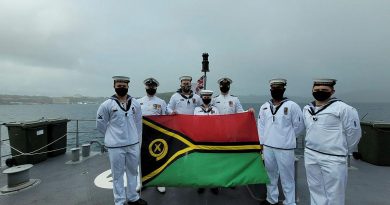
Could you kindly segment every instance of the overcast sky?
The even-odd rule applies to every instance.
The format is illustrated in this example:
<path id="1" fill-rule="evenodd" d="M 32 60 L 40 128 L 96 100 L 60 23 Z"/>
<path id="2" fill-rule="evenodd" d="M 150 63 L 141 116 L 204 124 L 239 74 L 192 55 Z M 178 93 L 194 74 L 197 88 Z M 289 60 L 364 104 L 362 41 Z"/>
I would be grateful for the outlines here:
<path id="1" fill-rule="evenodd" d="M 202 52 L 209 52 L 210 71 L 207 84 L 210 89 L 217 89 L 217 79 L 223 76 L 233 78 L 232 93 L 240 95 L 263 95 L 269 93 L 268 79 L 276 77 L 282 77 L 288 80 L 287 94 L 298 96 L 310 96 L 313 78 L 328 77 L 339 79 L 335 91 L 341 93 L 362 91 L 362 98 L 367 90 L 388 93 L 390 73 L 390 0 L 333 0 L 239 1 L 215 0 L 156 1 L 36 0 L 0 0 L 0 94 L 63 96 L 70 96 L 77 94 L 88 96 L 110 96 L 113 92 L 111 76 L 116 75 L 125 75 L 131 78 L 129 93 L 135 96 L 141 96 L 145 93 L 142 81 L 148 77 L 154 77 L 160 82 L 159 93 L 177 90 L 180 75 L 190 75 L 197 79 L 201 76 Z"/>

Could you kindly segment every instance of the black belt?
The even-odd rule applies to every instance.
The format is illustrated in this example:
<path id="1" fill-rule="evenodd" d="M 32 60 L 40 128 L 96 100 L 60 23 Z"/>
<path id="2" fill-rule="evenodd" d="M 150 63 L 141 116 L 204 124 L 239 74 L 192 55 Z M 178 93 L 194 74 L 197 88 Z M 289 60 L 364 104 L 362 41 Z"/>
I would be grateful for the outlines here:
<path id="1" fill-rule="evenodd" d="M 315 152 L 327 155 L 332 156 L 343 157 L 347 157 L 347 155 L 339 155 L 326 153 L 312 149 L 306 146 L 305 148 L 306 148 Z"/>
<path id="2" fill-rule="evenodd" d="M 109 146 L 104 146 L 107 148 L 121 148 L 130 146 L 135 145 L 140 143 L 138 142 L 136 143 L 122 146 L 117 146 L 113 147 Z"/>
<path id="3" fill-rule="evenodd" d="M 276 149 L 283 150 L 293 150 L 296 148 L 279 148 L 266 145 L 262 145 L 264 146 Z"/>

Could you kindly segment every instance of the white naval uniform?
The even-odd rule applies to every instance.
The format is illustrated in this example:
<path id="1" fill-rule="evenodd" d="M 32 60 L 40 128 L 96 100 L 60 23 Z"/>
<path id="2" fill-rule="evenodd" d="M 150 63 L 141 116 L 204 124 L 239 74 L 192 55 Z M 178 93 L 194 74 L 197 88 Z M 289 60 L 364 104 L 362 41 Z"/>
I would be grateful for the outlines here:
<path id="1" fill-rule="evenodd" d="M 207 109 L 202 106 L 204 105 L 196 107 L 193 114 L 196 115 L 218 115 L 219 113 L 218 109 L 214 106 L 212 106 Z"/>
<path id="2" fill-rule="evenodd" d="M 212 103 L 213 106 L 217 107 L 218 111 L 219 109 L 220 114 L 232 114 L 237 113 L 244 112 L 244 111 L 238 97 L 228 94 L 226 95 L 220 94 L 213 98 Z"/>
<path id="3" fill-rule="evenodd" d="M 160 98 L 156 96 L 148 97 L 150 96 L 145 96 L 137 100 L 141 107 L 143 116 L 152 115 L 164 115 L 166 114 L 167 106 L 165 101 Z"/>
<path id="4" fill-rule="evenodd" d="M 332 205 L 334 204 L 341 205 L 345 204 L 345 193 L 347 181 L 347 155 L 352 153 L 360 140 L 361 134 L 360 122 L 357 111 L 352 107 L 343 102 L 334 98 L 329 101 L 327 105 L 317 108 L 313 102 L 303 108 L 304 122 L 306 127 L 305 150 L 305 165 L 308 183 L 311 199 L 311 205 Z"/>
<path id="5" fill-rule="evenodd" d="M 263 146 L 263 153 L 266 169 L 271 182 L 267 186 L 267 201 L 273 204 L 278 202 L 279 191 L 278 190 L 278 180 L 280 175 L 281 182 L 285 199 L 284 204 L 295 205 L 295 191 L 294 168 L 295 157 L 294 150 L 296 147 L 296 138 L 304 129 L 303 118 L 301 108 L 294 102 L 285 98 L 279 106 L 274 106 L 271 100 L 265 103 L 259 109 L 258 130 L 260 138 L 260 142 Z"/>
<path id="6" fill-rule="evenodd" d="M 202 100 L 199 95 L 195 94 L 192 94 L 188 96 L 183 95 L 178 92 L 176 92 L 176 93 L 172 95 L 169 102 L 167 106 L 167 113 L 170 114 L 174 111 L 178 114 L 187 114 L 192 115 L 194 112 L 195 107 L 199 106 L 202 104 Z"/>
<path id="7" fill-rule="evenodd" d="M 165 101 L 160 98 L 156 96 L 149 97 L 147 95 L 143 97 L 138 99 L 137 100 L 141 106 L 142 114 L 143 116 L 154 115 L 165 115 L 166 113 L 166 108 L 167 106 Z M 137 179 L 137 189 L 140 189 L 142 186 L 140 172 L 139 173 Z"/>
<path id="8" fill-rule="evenodd" d="M 122 107 L 116 96 L 114 95 L 101 104 L 97 112 L 97 119 L 96 124 L 98 131 L 105 136 L 104 141 L 106 148 L 107 146 L 110 161 L 113 180 L 113 190 L 115 205 L 123 205 L 127 200 L 132 201 L 137 201 L 140 197 L 136 190 L 137 167 L 139 163 L 140 153 L 140 149 L 139 142 L 141 141 L 142 125 L 142 116 L 140 104 L 135 99 L 128 96 L 126 107 Z M 125 191 L 123 176 L 126 170 L 127 182 L 127 188 Z"/>

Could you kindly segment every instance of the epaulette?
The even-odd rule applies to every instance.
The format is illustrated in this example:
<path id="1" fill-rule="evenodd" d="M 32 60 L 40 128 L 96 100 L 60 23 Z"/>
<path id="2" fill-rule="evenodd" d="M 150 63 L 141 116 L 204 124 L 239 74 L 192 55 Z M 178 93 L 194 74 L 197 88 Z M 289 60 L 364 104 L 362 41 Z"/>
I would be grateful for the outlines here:
<path id="1" fill-rule="evenodd" d="M 212 98 L 216 98 L 219 97 L 219 94 L 215 96 Z"/>

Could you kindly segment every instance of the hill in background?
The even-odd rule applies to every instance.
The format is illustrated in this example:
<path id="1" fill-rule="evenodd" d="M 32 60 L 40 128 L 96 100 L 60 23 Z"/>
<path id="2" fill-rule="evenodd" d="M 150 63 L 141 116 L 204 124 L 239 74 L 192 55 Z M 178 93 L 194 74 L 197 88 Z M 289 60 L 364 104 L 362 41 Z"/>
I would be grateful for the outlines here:
<path id="1" fill-rule="evenodd" d="M 99 104 L 103 102 L 108 97 L 88 97 L 77 94 L 73 96 L 67 97 L 57 97 L 37 96 L 15 95 L 0 95 L 0 104 Z M 336 92 L 335 96 L 347 103 L 390 103 L 390 95 L 385 94 L 378 91 L 363 91 L 359 91 L 340 93 Z M 270 99 L 270 95 L 239 95 L 240 103 L 251 103 L 262 104 Z M 305 104 L 313 100 L 313 96 L 291 96 L 287 95 L 287 97 L 301 105 Z M 164 93 L 157 93 L 157 96 L 163 99 L 168 103 L 170 98 L 174 92 L 166 92 Z"/>

